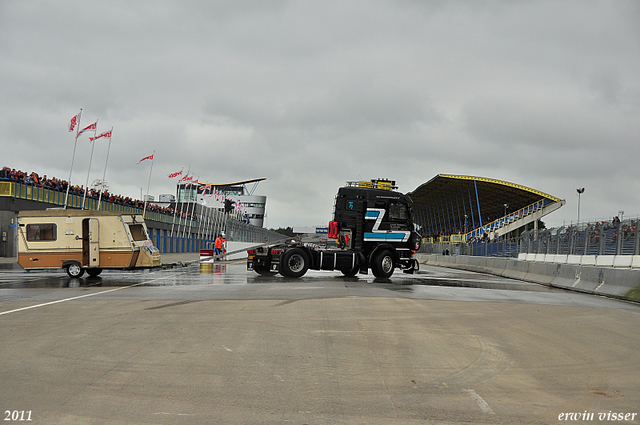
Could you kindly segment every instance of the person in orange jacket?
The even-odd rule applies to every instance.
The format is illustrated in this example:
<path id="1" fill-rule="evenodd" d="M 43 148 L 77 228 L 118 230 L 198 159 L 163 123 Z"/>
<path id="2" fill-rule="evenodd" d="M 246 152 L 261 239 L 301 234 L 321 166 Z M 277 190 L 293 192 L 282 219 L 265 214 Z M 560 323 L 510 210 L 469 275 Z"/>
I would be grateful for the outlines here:
<path id="1" fill-rule="evenodd" d="M 214 245 L 214 254 L 217 256 L 223 254 L 224 244 L 226 241 L 224 233 L 222 233 L 216 239 Z"/>

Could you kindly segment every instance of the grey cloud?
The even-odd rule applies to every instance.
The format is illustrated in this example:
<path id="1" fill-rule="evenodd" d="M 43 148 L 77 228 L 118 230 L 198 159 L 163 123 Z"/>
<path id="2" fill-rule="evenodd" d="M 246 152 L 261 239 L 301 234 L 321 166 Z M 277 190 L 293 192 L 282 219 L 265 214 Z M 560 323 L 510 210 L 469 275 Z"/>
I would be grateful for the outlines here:
<path id="1" fill-rule="evenodd" d="M 612 182 L 629 180 L 634 188 L 640 115 L 640 8 L 635 1 L 404 1 L 344 2 L 257 1 L 246 2 L 176 1 L 105 2 L 65 0 L 56 3 L 0 1 L 0 99 L 0 137 L 5 165 L 66 178 L 73 141 L 64 127 L 71 116 L 84 107 L 83 123 L 99 117 L 101 129 L 115 128 L 107 178 L 112 189 L 136 198 L 146 182 L 148 168 L 134 162 L 156 150 L 152 194 L 173 192 L 175 186 L 165 175 L 185 167 L 205 180 L 226 181 L 265 176 L 257 191 L 269 195 L 269 226 L 321 224 L 328 220 L 336 187 L 348 180 L 390 177 L 407 192 L 439 173 L 458 173 L 506 179 L 573 200 L 576 183 L 587 187 L 583 216 L 600 216 L 621 208 L 640 215 L 640 203 Z M 89 144 L 81 140 L 73 182 L 85 182 Z M 550 223 L 573 217 L 571 204 L 549 218 Z M 104 156 L 105 145 L 97 146 L 98 156 Z M 605 204 L 588 201 L 598 196 Z M 34 153 L 27 159 L 23 148 Z"/>

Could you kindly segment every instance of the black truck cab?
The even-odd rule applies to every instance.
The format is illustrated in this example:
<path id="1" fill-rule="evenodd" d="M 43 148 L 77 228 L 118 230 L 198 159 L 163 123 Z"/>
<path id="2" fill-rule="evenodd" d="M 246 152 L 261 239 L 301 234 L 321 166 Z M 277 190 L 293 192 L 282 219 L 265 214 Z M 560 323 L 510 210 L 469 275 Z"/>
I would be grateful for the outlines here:
<path id="1" fill-rule="evenodd" d="M 263 274 L 279 273 L 291 277 L 301 277 L 309 268 L 317 270 L 339 270 L 344 274 L 350 276 L 360 273 L 367 274 L 370 268 L 375 277 L 389 278 L 396 267 L 412 274 L 419 266 L 413 255 L 420 246 L 421 237 L 414 229 L 410 197 L 396 191 L 395 182 L 383 179 L 369 181 L 349 182 L 338 190 L 335 200 L 333 219 L 329 224 L 328 238 L 336 240 L 338 249 L 320 249 L 293 242 L 248 251 L 248 269 Z"/>

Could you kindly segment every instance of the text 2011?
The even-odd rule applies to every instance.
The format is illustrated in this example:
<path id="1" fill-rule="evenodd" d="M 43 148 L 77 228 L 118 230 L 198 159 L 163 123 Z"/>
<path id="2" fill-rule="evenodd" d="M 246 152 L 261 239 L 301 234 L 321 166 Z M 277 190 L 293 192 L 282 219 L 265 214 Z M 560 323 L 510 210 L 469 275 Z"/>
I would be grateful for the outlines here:
<path id="1" fill-rule="evenodd" d="M 15 410 L 13 411 L 7 410 L 3 413 L 5 413 L 4 421 L 32 421 L 31 416 L 32 412 L 30 411 L 21 411 Z"/>

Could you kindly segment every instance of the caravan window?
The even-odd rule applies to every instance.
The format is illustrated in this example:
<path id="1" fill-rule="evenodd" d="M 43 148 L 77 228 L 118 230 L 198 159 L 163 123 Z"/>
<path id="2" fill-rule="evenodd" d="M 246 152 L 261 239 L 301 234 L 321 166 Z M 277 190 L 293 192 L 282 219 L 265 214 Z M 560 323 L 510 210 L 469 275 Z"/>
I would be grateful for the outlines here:
<path id="1" fill-rule="evenodd" d="M 56 224 L 29 224 L 26 226 L 27 234 L 27 241 L 55 241 L 57 238 L 57 228 Z"/>
<path id="2" fill-rule="evenodd" d="M 129 226 L 130 232 L 134 241 L 144 241 L 148 239 L 146 232 L 142 224 L 130 224 Z"/>

